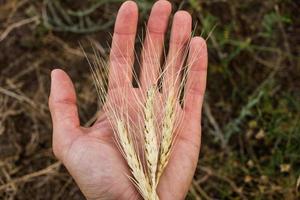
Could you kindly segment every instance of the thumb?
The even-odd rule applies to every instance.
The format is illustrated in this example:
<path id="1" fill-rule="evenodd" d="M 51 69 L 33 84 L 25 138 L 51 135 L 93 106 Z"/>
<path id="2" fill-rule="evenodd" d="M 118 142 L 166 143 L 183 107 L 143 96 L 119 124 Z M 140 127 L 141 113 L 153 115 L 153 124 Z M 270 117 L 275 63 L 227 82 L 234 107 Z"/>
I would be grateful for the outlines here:
<path id="1" fill-rule="evenodd" d="M 51 114 L 53 126 L 53 150 L 56 156 L 60 157 L 59 153 L 64 148 L 69 145 L 78 134 L 79 130 L 75 130 L 80 126 L 77 107 L 76 102 L 76 96 L 74 87 L 72 82 L 68 75 L 64 71 L 59 69 L 56 69 L 51 72 L 51 88 L 49 100 L 49 107 Z"/>

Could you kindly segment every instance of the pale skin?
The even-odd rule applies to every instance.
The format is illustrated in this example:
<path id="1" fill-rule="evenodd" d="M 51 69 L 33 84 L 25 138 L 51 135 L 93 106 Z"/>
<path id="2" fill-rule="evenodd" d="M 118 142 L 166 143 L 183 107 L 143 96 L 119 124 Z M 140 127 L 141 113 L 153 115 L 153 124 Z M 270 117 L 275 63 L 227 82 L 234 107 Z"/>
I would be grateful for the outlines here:
<path id="1" fill-rule="evenodd" d="M 51 72 L 51 90 L 49 102 L 53 125 L 53 150 L 55 155 L 65 166 L 72 176 L 87 199 L 114 199 L 125 200 L 142 199 L 132 183 L 125 174 L 130 174 L 128 167 L 113 139 L 113 131 L 104 111 L 102 111 L 96 123 L 88 128 L 82 127 L 79 120 L 76 99 L 76 95 L 72 81 L 64 71 L 57 69 Z M 201 111 L 206 82 L 207 62 L 207 53 L 205 40 L 200 37 L 192 37 L 189 49 L 189 56 L 190 70 L 188 74 L 183 107 L 180 111 L 184 117 L 183 126 L 176 134 L 178 136 L 168 165 L 162 176 L 157 190 L 161 200 L 182 200 L 186 196 L 196 168 L 201 142 Z M 163 53 L 163 44 L 172 5 L 167 1 L 161 0 L 154 3 L 147 25 L 147 33 L 142 54 L 140 88 L 133 88 L 129 79 L 122 76 L 131 71 L 134 55 L 134 42 L 136 35 L 138 12 L 137 5 L 131 1 L 124 2 L 119 10 L 115 25 L 110 56 L 109 93 L 120 94 L 124 88 L 119 87 L 125 85 L 128 93 L 142 94 L 146 92 L 146 88 L 156 81 L 159 71 L 159 60 Z M 165 62 L 170 62 L 172 55 L 177 57 L 176 61 L 171 65 L 174 69 L 166 72 L 169 81 L 174 76 L 173 72 L 179 69 L 183 55 L 179 54 L 177 49 L 185 45 L 190 38 L 192 22 L 190 14 L 184 11 L 177 11 L 173 19 L 168 57 Z M 154 51 L 159 55 L 151 58 L 157 60 L 157 65 L 146 62 Z M 139 106 L 133 99 L 128 101 L 134 106 Z"/>

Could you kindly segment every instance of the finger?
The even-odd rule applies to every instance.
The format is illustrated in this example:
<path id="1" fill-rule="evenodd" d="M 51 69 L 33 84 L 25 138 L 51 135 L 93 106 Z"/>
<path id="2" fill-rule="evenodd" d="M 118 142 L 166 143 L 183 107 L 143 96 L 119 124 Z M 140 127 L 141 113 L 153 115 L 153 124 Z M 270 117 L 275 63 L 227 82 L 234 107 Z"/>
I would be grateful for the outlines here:
<path id="1" fill-rule="evenodd" d="M 164 67 L 164 73 L 163 90 L 168 91 L 172 87 L 178 88 L 179 83 L 181 78 L 180 73 L 182 66 L 184 62 L 184 54 L 185 56 L 187 51 L 186 49 L 186 45 L 190 37 L 191 31 L 192 21 L 191 17 L 189 13 L 185 11 L 179 11 L 175 14 L 173 22 L 171 32 L 170 45 L 168 55 L 166 63 Z"/>
<path id="2" fill-rule="evenodd" d="M 127 1 L 123 3 L 118 13 L 115 25 L 110 56 L 110 62 L 109 83 L 109 87 L 112 88 L 122 86 L 125 84 L 131 84 L 132 68 L 134 60 L 134 44 L 137 26 L 138 14 L 138 9 L 136 4 L 132 1 Z"/>
<path id="3" fill-rule="evenodd" d="M 147 28 L 146 38 L 144 43 L 144 47 L 142 53 L 142 63 L 141 80 L 141 84 L 143 88 L 148 88 L 150 85 L 155 84 L 158 78 L 159 70 L 164 41 L 164 36 L 168 25 L 168 21 L 171 11 L 171 5 L 168 1 L 164 0 L 158 0 L 152 8 L 150 16 L 148 21 Z"/>
<path id="4" fill-rule="evenodd" d="M 52 71 L 51 76 L 51 90 L 49 100 L 49 106 L 51 114 L 53 126 L 53 149 L 56 156 L 59 157 L 61 153 L 60 154 L 60 149 L 70 144 L 72 140 L 76 137 L 77 132 L 76 130 L 80 125 L 76 103 L 76 97 L 74 87 L 71 80 L 65 72 L 59 69 L 57 69 Z"/>
<path id="5" fill-rule="evenodd" d="M 204 94 L 206 86 L 207 72 L 207 50 L 206 43 L 204 39 L 200 37 L 195 37 L 191 39 L 188 61 L 188 72 L 186 85 L 184 97 L 184 110 L 187 116 L 191 119 L 195 120 L 199 124 L 200 119 L 202 103 L 203 103 Z"/>
<path id="6" fill-rule="evenodd" d="M 66 73 L 63 70 L 57 69 L 52 71 L 51 76 L 51 89 L 49 101 L 50 110 L 53 122 L 54 127 L 68 127 L 73 128 L 79 126 L 79 120 L 76 103 L 76 96 L 74 88 L 72 82 Z"/>

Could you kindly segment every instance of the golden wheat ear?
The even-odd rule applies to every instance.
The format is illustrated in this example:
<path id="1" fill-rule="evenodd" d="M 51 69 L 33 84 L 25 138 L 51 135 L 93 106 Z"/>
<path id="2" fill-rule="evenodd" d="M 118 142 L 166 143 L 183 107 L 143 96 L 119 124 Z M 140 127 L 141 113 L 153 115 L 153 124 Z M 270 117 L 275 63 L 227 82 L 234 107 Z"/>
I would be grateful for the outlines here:
<path id="1" fill-rule="evenodd" d="M 180 93 L 184 87 L 186 75 L 183 75 L 181 69 L 177 74 L 175 80 L 169 81 L 169 87 L 161 93 L 158 79 L 163 81 L 166 70 L 174 70 L 172 61 L 177 59 L 175 54 L 174 58 L 169 59 L 170 64 L 165 64 L 162 71 L 154 84 L 143 90 L 144 94 L 135 96 L 137 102 L 140 107 L 135 114 L 140 115 L 135 122 L 129 115 L 128 110 L 131 105 L 126 98 L 126 94 L 108 94 L 120 100 L 124 103 L 117 106 L 106 101 L 107 89 L 108 85 L 107 81 L 107 77 L 109 69 L 109 64 L 101 58 L 97 52 L 94 52 L 96 60 L 91 61 L 88 59 L 90 65 L 93 78 L 101 104 L 105 104 L 104 108 L 113 129 L 117 145 L 129 167 L 132 175 L 130 178 L 143 198 L 147 200 L 159 200 L 156 190 L 161 177 L 169 162 L 176 137 L 175 130 L 180 126 L 181 120 L 184 116 L 178 116 L 179 99 Z M 178 54 L 183 52 L 183 60 L 186 60 L 188 54 L 189 42 L 184 49 L 178 49 Z M 178 68 L 186 68 L 185 73 L 189 72 L 189 68 L 183 61 Z M 137 139 L 133 130 L 137 130 L 142 139 Z M 138 80 L 137 74 L 133 71 L 133 77 L 140 87 Z M 154 76 L 150 73 L 148 77 Z M 155 110 L 159 104 L 158 111 Z M 127 92 L 121 89 L 120 92 Z M 152 56 L 147 56 L 149 60 Z M 158 113 L 162 112 L 161 117 Z M 146 62 L 152 63 L 150 60 Z M 158 55 L 154 55 L 156 58 Z"/>
<path id="2" fill-rule="evenodd" d="M 109 64 L 103 59 L 94 51 L 95 56 L 93 61 L 87 54 L 84 50 L 84 53 L 88 61 L 93 79 L 101 106 L 102 105 L 106 105 L 103 107 L 107 116 L 114 131 L 117 146 L 128 165 L 130 169 L 132 176 L 130 179 L 137 189 L 143 198 L 147 200 L 157 200 L 159 199 L 156 193 L 156 188 L 152 187 L 147 171 L 143 165 L 136 147 L 134 143 L 136 142 L 131 132 L 132 128 L 138 126 L 133 123 L 129 116 L 126 116 L 128 110 L 127 103 L 123 102 L 124 108 L 121 108 L 123 112 L 120 112 L 120 108 L 117 108 L 108 101 L 107 100 L 107 87 L 108 89 L 107 77 L 109 70 Z M 112 99 L 121 99 L 117 97 L 122 95 L 113 95 Z M 150 115 L 147 114 L 147 117 L 153 118 L 154 116 L 151 110 Z M 149 106 L 150 108 L 153 100 L 149 100 Z M 154 99 L 153 94 L 148 96 Z M 147 127 L 150 127 L 151 122 Z M 138 100 L 142 102 L 142 99 Z M 149 131 L 152 132 L 153 130 Z"/>
<path id="3" fill-rule="evenodd" d="M 144 115 L 145 127 L 144 131 L 145 151 L 146 162 L 147 164 L 150 181 L 151 187 L 151 191 L 152 195 L 156 195 L 156 184 L 157 180 L 156 178 L 156 174 L 158 162 L 159 147 L 158 144 L 157 135 L 155 113 L 155 95 L 157 91 L 156 90 L 156 85 L 152 85 L 147 92 L 146 100 L 144 110 Z"/>
<path id="4" fill-rule="evenodd" d="M 117 134 L 119 139 L 119 143 L 123 152 L 124 157 L 126 160 L 134 178 L 134 182 L 142 196 L 146 199 L 151 196 L 151 187 L 149 183 L 148 178 L 144 172 L 143 169 L 141 162 L 136 152 L 131 138 L 123 121 L 121 120 L 117 120 L 116 122 L 117 130 Z"/>

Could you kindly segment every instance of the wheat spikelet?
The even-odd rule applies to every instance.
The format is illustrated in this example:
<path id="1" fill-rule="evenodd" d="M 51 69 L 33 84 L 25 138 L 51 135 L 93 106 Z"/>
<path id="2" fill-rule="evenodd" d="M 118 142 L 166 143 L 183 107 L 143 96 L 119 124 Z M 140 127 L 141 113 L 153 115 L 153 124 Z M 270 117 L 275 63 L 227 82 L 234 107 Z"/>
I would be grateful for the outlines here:
<path id="1" fill-rule="evenodd" d="M 151 182 L 152 195 L 156 195 L 156 175 L 158 160 L 158 155 L 159 151 L 158 146 L 157 135 L 155 125 L 155 120 L 154 101 L 155 95 L 156 89 L 155 91 L 155 86 L 151 86 L 147 92 L 147 96 L 145 106 L 144 108 L 145 122 L 144 138 L 145 144 L 145 155 L 148 169 L 149 173 L 149 177 Z"/>
<path id="2" fill-rule="evenodd" d="M 134 180 L 140 192 L 145 199 L 149 199 L 147 198 L 150 197 L 151 190 L 151 186 L 150 185 L 147 177 L 143 170 L 143 168 L 139 159 L 138 158 L 137 154 L 136 154 L 134 146 L 130 138 L 124 123 L 122 120 L 117 120 L 116 123 L 116 127 L 120 145 L 122 148 L 124 156 L 131 170 L 133 177 L 134 175 Z"/>
<path id="3" fill-rule="evenodd" d="M 171 150 L 173 139 L 173 135 L 175 119 L 175 103 L 176 97 L 174 89 L 171 89 L 167 97 L 167 99 L 165 105 L 165 109 L 163 121 L 162 126 L 162 132 L 161 139 L 159 157 L 160 155 L 159 162 L 159 163 L 157 171 L 157 180 L 156 184 L 158 184 L 160 178 L 165 168 L 166 167 L 170 157 Z"/>

